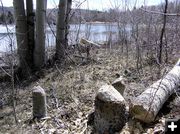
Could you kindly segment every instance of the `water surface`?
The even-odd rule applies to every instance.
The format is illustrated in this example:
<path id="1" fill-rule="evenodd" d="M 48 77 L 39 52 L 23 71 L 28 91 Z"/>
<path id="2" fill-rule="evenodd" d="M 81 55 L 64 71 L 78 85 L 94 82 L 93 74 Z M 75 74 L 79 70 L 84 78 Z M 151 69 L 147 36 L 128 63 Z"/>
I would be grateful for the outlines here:
<path id="1" fill-rule="evenodd" d="M 117 39 L 118 28 L 116 24 L 114 23 L 109 24 L 109 23 L 89 23 L 85 24 L 72 24 L 71 23 L 68 38 L 69 40 L 69 44 L 75 44 L 78 42 L 80 38 L 85 38 L 95 42 L 103 42 L 108 40 L 110 35 L 111 35 L 112 39 Z M 15 30 L 15 26 L 13 25 L 9 25 L 6 27 L 2 25 L 0 25 L 0 52 L 7 52 L 11 50 L 11 48 L 14 49 L 18 48 L 17 47 L 16 43 Z M 56 33 L 56 26 L 53 25 L 49 26 L 47 24 L 46 29 L 46 46 L 54 46 L 55 44 L 55 35 L 52 33 Z M 9 37 L 8 35 L 9 32 Z M 8 27 L 8 31 L 7 29 Z"/>

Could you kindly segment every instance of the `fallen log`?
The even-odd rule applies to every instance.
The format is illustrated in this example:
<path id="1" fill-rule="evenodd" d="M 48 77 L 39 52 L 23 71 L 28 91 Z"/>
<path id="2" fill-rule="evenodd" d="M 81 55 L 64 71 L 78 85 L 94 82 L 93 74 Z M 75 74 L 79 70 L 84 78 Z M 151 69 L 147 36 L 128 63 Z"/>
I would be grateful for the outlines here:
<path id="1" fill-rule="evenodd" d="M 100 44 L 99 46 L 98 44 L 85 39 L 81 38 L 79 42 L 79 51 L 82 53 L 86 53 L 87 54 L 87 58 L 91 57 L 90 56 L 90 50 L 93 48 L 100 48 Z"/>
<path id="2" fill-rule="evenodd" d="M 81 38 L 80 41 L 80 43 L 83 47 L 85 45 L 87 48 L 89 46 L 90 47 L 94 46 L 98 48 L 100 48 L 100 45 L 91 41 Z"/>
<path id="3" fill-rule="evenodd" d="M 174 66 L 170 72 L 161 79 L 156 82 L 148 88 L 140 95 L 132 100 L 130 106 L 130 112 L 134 117 L 135 118 L 140 120 L 146 123 L 149 123 L 154 121 L 157 114 L 165 102 L 170 96 L 170 95 L 174 93 L 178 88 L 180 84 L 180 58 L 179 60 L 175 66 Z"/>

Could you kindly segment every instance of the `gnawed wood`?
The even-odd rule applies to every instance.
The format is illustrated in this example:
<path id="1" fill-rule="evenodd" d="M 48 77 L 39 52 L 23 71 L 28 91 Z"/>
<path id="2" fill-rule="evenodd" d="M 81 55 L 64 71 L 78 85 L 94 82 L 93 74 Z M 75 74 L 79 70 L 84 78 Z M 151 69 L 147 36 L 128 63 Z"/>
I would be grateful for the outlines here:
<path id="1" fill-rule="evenodd" d="M 131 113 L 135 118 L 147 123 L 153 122 L 157 114 L 165 102 L 169 97 L 172 93 L 174 93 L 180 84 L 180 58 L 179 60 L 175 66 L 174 66 L 170 72 L 161 79 L 156 82 L 148 88 L 140 95 L 136 98 L 132 100 L 130 108 L 130 111 Z"/>
<path id="2" fill-rule="evenodd" d="M 112 85 L 122 96 L 124 93 L 125 87 L 124 78 L 121 76 L 115 80 L 112 84 Z"/>
<path id="3" fill-rule="evenodd" d="M 47 109 L 46 104 L 47 106 L 46 101 L 46 94 L 44 90 L 44 89 L 39 86 L 36 87 L 35 88 L 34 86 L 32 95 L 33 101 L 33 118 L 42 118 L 46 117 L 47 113 Z"/>
<path id="4" fill-rule="evenodd" d="M 99 91 L 96 96 L 95 101 L 95 106 L 94 119 L 94 123 L 96 131 L 101 134 L 107 133 L 111 134 L 122 129 L 125 124 L 127 118 L 126 109 L 127 111 L 126 106 L 127 106 L 125 101 L 121 94 L 111 85 L 103 85 L 99 90 Z"/>
<path id="5" fill-rule="evenodd" d="M 91 41 L 81 38 L 80 41 L 80 45 L 87 47 L 91 47 L 94 46 L 98 48 L 100 48 L 100 45 Z"/>

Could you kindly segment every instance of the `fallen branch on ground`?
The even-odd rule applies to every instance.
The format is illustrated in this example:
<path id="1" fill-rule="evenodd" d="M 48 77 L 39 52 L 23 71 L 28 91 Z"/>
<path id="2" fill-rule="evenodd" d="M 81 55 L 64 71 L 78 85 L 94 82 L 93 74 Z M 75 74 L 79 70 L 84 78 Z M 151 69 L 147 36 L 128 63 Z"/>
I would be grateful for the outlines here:
<path id="1" fill-rule="evenodd" d="M 170 96 L 172 94 L 178 89 L 180 82 L 180 58 L 179 61 L 177 63 L 167 75 L 163 78 L 159 80 L 152 85 L 148 88 L 140 95 L 131 102 L 131 106 L 130 109 L 131 113 L 134 117 L 135 118 L 147 123 L 153 122 L 157 114 L 165 102 Z"/>
<path id="2" fill-rule="evenodd" d="M 83 47 L 84 44 L 87 48 L 89 46 L 90 47 L 94 46 L 98 48 L 100 48 L 100 45 L 91 41 L 81 38 L 80 43 Z"/>

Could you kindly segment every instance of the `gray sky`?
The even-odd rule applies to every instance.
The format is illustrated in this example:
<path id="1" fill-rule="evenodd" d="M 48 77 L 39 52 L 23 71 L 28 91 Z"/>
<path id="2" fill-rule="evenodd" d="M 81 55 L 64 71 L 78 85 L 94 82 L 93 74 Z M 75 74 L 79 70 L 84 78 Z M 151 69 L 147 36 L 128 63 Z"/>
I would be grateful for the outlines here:
<path id="1" fill-rule="evenodd" d="M 83 4 L 81 4 L 80 8 L 89 9 L 101 10 L 105 10 L 109 8 L 120 7 L 118 8 L 123 8 L 125 5 L 125 1 L 127 2 L 129 8 L 135 7 L 134 6 L 136 2 L 136 6 L 138 7 L 145 4 L 146 5 L 156 5 L 161 3 L 165 0 L 86 0 Z M 58 1 L 60 0 L 47 0 L 48 2 L 48 8 L 54 8 L 58 5 Z M 13 0 L 2 0 L 2 1 L 5 7 L 6 6 L 12 6 L 13 4 Z M 77 7 L 77 5 L 78 5 L 83 1 L 85 0 L 73 0 L 73 7 Z M 37 0 L 33 0 L 35 1 Z"/>

